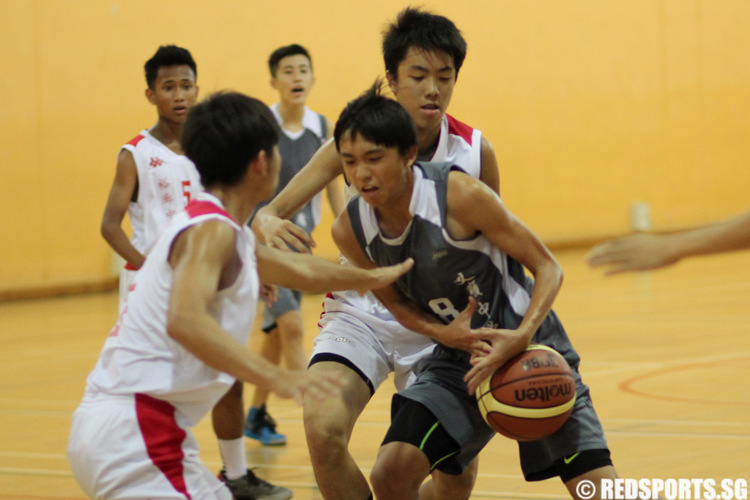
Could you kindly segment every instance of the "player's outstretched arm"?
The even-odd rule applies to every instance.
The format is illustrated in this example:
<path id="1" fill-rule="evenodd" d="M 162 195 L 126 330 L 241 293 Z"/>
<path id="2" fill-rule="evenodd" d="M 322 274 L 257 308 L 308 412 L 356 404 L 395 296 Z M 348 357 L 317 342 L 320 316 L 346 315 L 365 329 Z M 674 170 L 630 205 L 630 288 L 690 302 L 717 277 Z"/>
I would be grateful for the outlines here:
<path id="1" fill-rule="evenodd" d="M 131 244 L 129 238 L 121 226 L 130 203 L 138 186 L 137 168 L 131 152 L 123 148 L 118 156 L 115 178 L 112 184 L 101 222 L 101 234 L 110 247 L 135 268 L 140 268 L 146 258 Z"/>
<path id="2" fill-rule="evenodd" d="M 594 247 L 585 258 L 591 267 L 604 267 L 607 275 L 633 271 L 644 271 L 662 268 L 673 264 L 686 257 L 719 253 L 746 249 L 750 248 L 750 211 L 725 220 L 679 232 L 662 234 L 638 233 L 606 241 Z"/>
<path id="3" fill-rule="evenodd" d="M 373 269 L 365 269 L 349 266 L 344 266 L 307 254 L 283 252 L 260 244 L 256 250 L 258 261 L 258 269 L 260 278 L 263 283 L 273 284 L 310 293 L 321 293 L 339 290 L 354 290 L 363 292 L 389 285 L 412 267 L 413 261 L 409 259 L 397 265 Z"/>
<path id="4" fill-rule="evenodd" d="M 338 395 L 339 384 L 335 377 L 309 377 L 303 372 L 290 372 L 279 367 L 240 344 L 215 321 L 208 311 L 217 292 L 231 285 L 237 277 L 236 254 L 236 233 L 228 224 L 218 221 L 208 221 L 187 229 L 177 237 L 174 243 L 169 262 L 174 271 L 168 311 L 167 326 L 168 335 L 209 366 L 227 373 L 243 381 L 268 389 L 285 398 L 294 398 L 300 403 L 304 392 L 318 398 Z"/>
<path id="5" fill-rule="evenodd" d="M 304 168 L 297 173 L 274 199 L 267 205 L 260 209 L 254 218 L 252 227 L 259 239 L 269 245 L 282 250 L 287 250 L 288 245 L 303 253 L 309 253 L 308 247 L 315 247 L 314 240 L 303 230 L 288 220 L 293 215 L 342 173 L 342 166 L 333 140 L 328 140 L 313 156 Z"/>

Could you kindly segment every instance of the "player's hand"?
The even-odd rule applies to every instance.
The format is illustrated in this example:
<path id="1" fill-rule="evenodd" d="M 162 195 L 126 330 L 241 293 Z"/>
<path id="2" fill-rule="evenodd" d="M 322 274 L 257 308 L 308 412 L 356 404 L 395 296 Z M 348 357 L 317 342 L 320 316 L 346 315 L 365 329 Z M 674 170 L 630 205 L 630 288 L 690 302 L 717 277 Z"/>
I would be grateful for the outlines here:
<path id="1" fill-rule="evenodd" d="M 409 258 L 404 261 L 396 265 L 380 267 L 365 270 L 370 276 L 371 280 L 361 286 L 354 289 L 360 293 L 384 287 L 396 281 L 399 277 L 407 272 L 413 267 L 414 263 L 413 258 Z"/>
<path id="2" fill-rule="evenodd" d="M 275 378 L 272 385 L 271 390 L 281 398 L 290 399 L 294 399 L 297 404 L 301 405 L 304 398 L 312 398 L 321 401 L 333 397 L 340 397 L 343 384 L 343 379 L 336 370 L 329 373 L 319 373 L 314 375 L 310 372 L 306 371 L 295 371 L 281 370 L 280 375 Z"/>
<path id="3" fill-rule="evenodd" d="M 268 245 L 283 251 L 289 251 L 290 247 L 301 253 L 311 253 L 309 248 L 316 247 L 315 243 L 311 236 L 304 230 L 292 222 L 272 215 L 265 214 L 258 217 L 253 221 L 252 227 L 257 236 Z"/>
<path id="4" fill-rule="evenodd" d="M 471 361 L 472 367 L 463 379 L 468 385 L 469 393 L 474 394 L 478 386 L 498 368 L 505 364 L 509 359 L 525 350 L 528 346 L 528 342 L 514 330 L 483 328 L 472 330 L 475 337 L 487 342 L 490 349 L 483 353 L 472 355 Z"/>
<path id="5" fill-rule="evenodd" d="M 471 353 L 472 355 L 484 353 L 489 350 L 489 345 L 472 333 L 471 326 L 471 320 L 477 306 L 475 298 L 470 296 L 468 305 L 464 310 L 459 313 L 457 317 L 448 324 L 440 328 L 441 332 L 436 339 L 442 344 L 446 346 L 458 349 Z"/>
<path id="6" fill-rule="evenodd" d="M 589 251 L 586 257 L 587 264 L 592 267 L 606 266 L 605 274 L 610 275 L 631 271 L 643 271 L 661 268 L 674 263 L 678 260 L 670 254 L 664 242 L 665 236 L 661 235 L 645 233 L 638 233 L 610 240 L 597 245 Z"/>

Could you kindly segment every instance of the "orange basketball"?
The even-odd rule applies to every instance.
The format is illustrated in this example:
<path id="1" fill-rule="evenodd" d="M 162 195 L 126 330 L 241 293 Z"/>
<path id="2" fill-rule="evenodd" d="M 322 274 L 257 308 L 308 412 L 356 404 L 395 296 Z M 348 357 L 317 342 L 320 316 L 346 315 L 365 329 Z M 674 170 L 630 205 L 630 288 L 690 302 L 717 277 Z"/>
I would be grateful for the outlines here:
<path id="1" fill-rule="evenodd" d="M 574 375 L 566 360 L 557 351 L 542 345 L 532 344 L 525 351 L 511 359 L 480 384 L 476 391 L 476 395 L 480 410 L 486 422 L 500 434 L 519 441 L 532 441 L 544 438 L 554 433 L 566 422 L 573 410 L 576 398 L 576 388 Z"/>

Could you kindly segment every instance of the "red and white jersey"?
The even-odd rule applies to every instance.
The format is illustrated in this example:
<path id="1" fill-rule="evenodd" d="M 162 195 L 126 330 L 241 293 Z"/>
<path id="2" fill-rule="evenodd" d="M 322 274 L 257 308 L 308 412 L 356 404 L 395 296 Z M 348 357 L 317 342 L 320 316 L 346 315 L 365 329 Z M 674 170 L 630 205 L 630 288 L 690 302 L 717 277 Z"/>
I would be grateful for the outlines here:
<path id="1" fill-rule="evenodd" d="M 202 188 L 199 173 L 190 159 L 174 152 L 144 129 L 140 134 L 122 147 L 131 152 L 136 165 L 138 178 L 138 193 L 137 200 L 129 204 L 128 213 L 133 232 L 131 242 L 136 249 L 146 256 L 158 238 L 177 213 L 181 212 Z"/>
<path id="2" fill-rule="evenodd" d="M 435 152 L 428 162 L 449 162 L 459 167 L 473 177 L 479 179 L 481 171 L 482 134 L 480 130 L 475 129 L 446 114 L 442 117 L 440 134 Z M 361 296 L 358 292 L 348 291 L 331 293 L 333 297 L 366 312 L 382 317 L 391 317 L 390 313 L 374 296 L 370 291 Z M 356 189 L 352 185 L 346 184 L 346 196 L 347 200 L 356 193 Z M 347 263 L 345 258 L 341 256 L 342 263 Z"/>
<path id="3" fill-rule="evenodd" d="M 441 131 L 436 150 L 429 162 L 442 162 L 451 163 L 460 167 L 473 177 L 479 179 L 481 171 L 481 155 L 482 135 L 480 131 L 465 124 L 446 114 L 441 121 Z"/>
<path id="4" fill-rule="evenodd" d="M 234 377 L 209 367 L 168 335 L 166 329 L 167 313 L 173 278 L 173 271 L 168 261 L 170 250 L 175 238 L 185 229 L 209 220 L 217 220 L 230 224 L 237 234 L 237 251 L 242 261 L 242 270 L 231 287 L 217 292 L 209 312 L 228 333 L 243 346 L 247 343 L 255 316 L 260 288 L 255 253 L 255 238 L 247 225 L 234 221 L 224 210 L 220 201 L 210 193 L 200 192 L 186 210 L 176 215 L 173 222 L 158 240 L 133 282 L 123 313 L 106 341 L 96 366 L 87 381 L 87 393 L 117 395 L 145 394 L 170 403 L 194 425 L 212 408 L 234 382 Z"/>

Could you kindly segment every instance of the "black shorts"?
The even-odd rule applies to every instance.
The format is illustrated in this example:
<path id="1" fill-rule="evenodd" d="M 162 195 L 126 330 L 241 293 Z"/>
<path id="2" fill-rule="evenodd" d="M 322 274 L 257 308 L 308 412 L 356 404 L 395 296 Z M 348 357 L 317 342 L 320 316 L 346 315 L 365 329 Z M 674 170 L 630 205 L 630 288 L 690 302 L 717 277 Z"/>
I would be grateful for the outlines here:
<path id="1" fill-rule="evenodd" d="M 392 404 L 392 422 L 383 441 L 383 445 L 392 442 L 402 442 L 414 445 L 424 453 L 430 463 L 430 471 L 437 469 L 444 473 L 456 475 L 461 474 L 463 469 L 457 461 L 456 458 L 460 451 L 460 446 L 447 432 L 430 410 L 420 403 L 402 397 L 398 403 L 395 397 Z"/>

